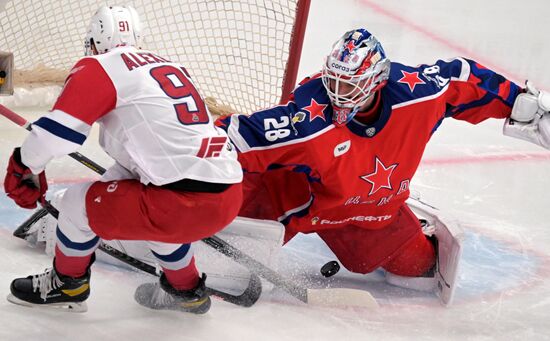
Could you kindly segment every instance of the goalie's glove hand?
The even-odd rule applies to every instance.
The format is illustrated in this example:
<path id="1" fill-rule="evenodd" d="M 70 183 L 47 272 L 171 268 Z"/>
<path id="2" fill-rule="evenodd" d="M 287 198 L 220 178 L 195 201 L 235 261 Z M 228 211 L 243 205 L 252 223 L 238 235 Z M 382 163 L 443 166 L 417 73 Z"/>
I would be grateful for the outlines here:
<path id="1" fill-rule="evenodd" d="M 514 104 L 510 118 L 506 119 L 503 131 L 504 135 L 510 136 L 528 141 L 550 150 L 550 93 L 538 90 L 530 82 L 526 82 L 526 92 L 518 95 Z"/>
<path id="2" fill-rule="evenodd" d="M 32 209 L 37 207 L 37 201 L 44 203 L 45 201 L 45 194 L 48 188 L 46 180 L 45 172 L 43 171 L 38 175 L 33 174 L 29 168 L 22 163 L 21 158 L 20 148 L 15 148 L 10 158 L 7 169 L 6 175 L 4 181 L 4 188 L 7 195 L 19 206 L 23 208 Z"/>

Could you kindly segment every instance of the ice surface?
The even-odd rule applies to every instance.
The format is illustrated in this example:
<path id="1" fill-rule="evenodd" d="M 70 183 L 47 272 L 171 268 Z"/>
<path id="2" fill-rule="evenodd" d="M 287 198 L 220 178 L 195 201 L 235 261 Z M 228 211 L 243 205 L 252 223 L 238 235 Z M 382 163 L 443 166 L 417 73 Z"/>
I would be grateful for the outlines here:
<path id="1" fill-rule="evenodd" d="M 550 193 L 550 153 L 536 146 L 501 136 L 501 122 L 493 121 L 474 126 L 448 119 L 440 128 L 428 146 L 425 157 L 411 186 L 425 201 L 458 218 L 466 232 L 465 247 L 454 305 L 448 308 L 441 307 L 434 296 L 385 285 L 381 271 L 366 276 L 351 274 L 343 269 L 328 281 L 319 274 L 319 268 L 334 257 L 316 236 L 300 236 L 287 245 L 280 254 L 275 268 L 305 285 L 315 288 L 326 286 L 368 289 L 381 304 L 376 311 L 343 307 L 325 308 L 307 306 L 264 283 L 265 293 L 254 307 L 247 309 L 216 301 L 208 315 L 202 316 L 150 311 L 137 305 L 132 298 L 135 287 L 152 277 L 101 263 L 94 267 L 89 311 L 85 314 L 41 311 L 13 305 L 2 299 L 9 293 L 9 283 L 13 278 L 41 271 L 51 263 L 49 257 L 11 237 L 11 231 L 30 213 L 17 208 L 2 195 L 0 203 L 0 340 L 58 340 L 62 339 L 91 340 L 331 340 L 411 339 L 430 340 L 537 340 L 550 339 Z M 379 37 L 391 59 L 410 64 L 426 63 L 459 55 L 472 58 L 519 82 L 528 78 L 544 89 L 550 90 L 550 46 L 547 42 L 550 25 L 547 19 L 550 4 L 543 0 L 525 2 L 488 0 L 484 1 L 388 0 L 382 2 L 371 0 L 341 1 L 313 0 L 300 72 L 302 77 L 318 70 L 333 41 L 346 30 L 363 25 Z M 53 163 L 48 169 L 49 179 L 62 184 L 93 178 L 94 174 L 67 157 Z M 7 158 L 12 148 L 20 143 L 25 133 L 8 121 L 0 120 L 0 175 L 3 179 Z M 82 153 L 107 166 L 110 161 L 97 147 L 95 134 L 86 144 Z M 36 117 L 29 111 L 20 111 L 29 119 Z"/>

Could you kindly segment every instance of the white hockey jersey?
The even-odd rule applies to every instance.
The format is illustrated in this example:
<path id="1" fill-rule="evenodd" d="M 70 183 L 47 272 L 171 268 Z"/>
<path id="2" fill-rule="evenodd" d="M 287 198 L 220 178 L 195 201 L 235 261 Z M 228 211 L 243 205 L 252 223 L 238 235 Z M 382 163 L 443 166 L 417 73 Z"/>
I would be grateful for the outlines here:
<path id="1" fill-rule="evenodd" d="M 33 130 L 21 147 L 22 160 L 35 174 L 39 173 L 52 158 L 76 151 L 86 139 L 94 122 L 100 123 L 100 143 L 104 150 L 121 165 L 135 175 L 145 184 L 162 185 L 184 179 L 191 179 L 215 183 L 237 183 L 242 181 L 242 172 L 235 150 L 224 131 L 214 126 L 212 118 L 202 98 L 198 93 L 184 67 L 169 61 L 151 52 L 130 47 L 118 47 L 105 54 L 83 58 L 74 66 L 52 111 L 33 124 Z"/>

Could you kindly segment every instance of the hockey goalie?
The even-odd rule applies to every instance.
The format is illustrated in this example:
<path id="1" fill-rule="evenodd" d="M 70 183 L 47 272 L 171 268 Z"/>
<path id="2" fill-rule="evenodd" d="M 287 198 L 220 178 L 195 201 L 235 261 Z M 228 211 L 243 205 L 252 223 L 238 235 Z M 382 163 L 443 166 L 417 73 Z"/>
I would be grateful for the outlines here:
<path id="1" fill-rule="evenodd" d="M 529 141 L 545 148 L 550 149 L 550 95 L 528 83 L 524 88 L 473 60 L 461 57 L 413 66 L 390 61 L 378 40 L 363 27 L 345 33 L 334 45 L 326 56 L 321 72 L 305 79 L 295 88 L 287 103 L 249 115 L 236 114 L 220 119 L 217 124 L 224 129 L 237 149 L 240 162 L 245 174 L 243 184 L 245 195 L 239 215 L 280 221 L 285 227 L 285 241 L 290 241 L 297 233 L 316 233 L 327 245 L 346 269 L 354 273 L 367 274 L 379 268 L 386 270 L 388 283 L 437 291 L 446 305 L 452 301 L 461 250 L 461 230 L 426 207 L 415 207 L 409 201 L 410 185 L 422 158 L 426 146 L 445 120 L 452 119 L 464 121 L 474 125 L 488 119 L 501 119 L 504 124 L 504 134 Z M 421 213 L 426 214 L 427 228 L 434 228 L 433 234 L 423 231 Z"/>

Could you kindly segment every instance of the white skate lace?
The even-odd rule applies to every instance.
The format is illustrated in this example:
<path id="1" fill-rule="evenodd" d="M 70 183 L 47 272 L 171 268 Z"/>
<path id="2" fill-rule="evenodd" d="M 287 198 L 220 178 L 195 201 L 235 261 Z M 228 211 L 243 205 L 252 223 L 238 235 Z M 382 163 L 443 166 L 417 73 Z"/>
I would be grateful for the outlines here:
<path id="1" fill-rule="evenodd" d="M 46 269 L 44 273 L 32 276 L 33 292 L 40 291 L 40 297 L 45 301 L 49 292 L 62 286 L 63 282 L 59 278 L 53 271 L 53 268 Z"/>

